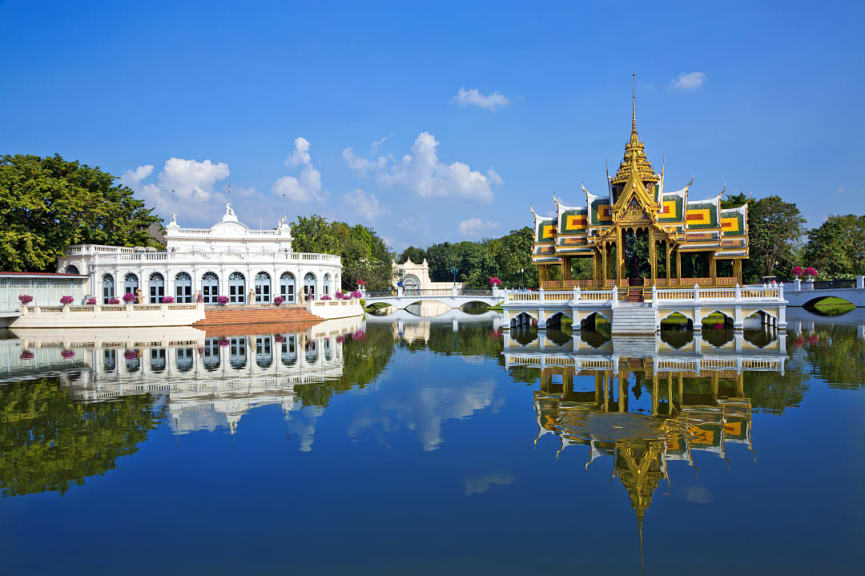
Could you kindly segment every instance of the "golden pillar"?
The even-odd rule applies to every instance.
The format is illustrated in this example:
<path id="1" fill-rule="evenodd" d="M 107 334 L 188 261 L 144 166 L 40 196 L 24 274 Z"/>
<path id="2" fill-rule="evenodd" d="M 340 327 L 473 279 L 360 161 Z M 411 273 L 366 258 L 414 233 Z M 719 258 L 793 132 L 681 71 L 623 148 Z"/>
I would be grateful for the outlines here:
<path id="1" fill-rule="evenodd" d="M 603 251 L 602 254 L 602 284 L 602 288 L 606 286 L 606 283 L 608 275 L 608 245 L 605 241 L 602 246 Z"/>
<path id="2" fill-rule="evenodd" d="M 714 252 L 709 253 L 709 269 L 710 277 L 715 285 L 717 275 L 717 263 Z"/>
<path id="3" fill-rule="evenodd" d="M 603 384 L 604 372 L 595 372 L 595 400 L 596 404 L 600 405 L 603 389 Z"/>
<path id="4" fill-rule="evenodd" d="M 733 274 L 737 279 L 737 283 L 742 286 L 742 260 L 737 259 L 733 261 Z"/>
<path id="5" fill-rule="evenodd" d="M 655 285 L 657 274 L 657 254 L 656 239 L 652 229 L 650 228 L 648 232 L 649 240 L 649 256 L 651 272 L 651 277 L 652 285 Z"/>
<path id="6" fill-rule="evenodd" d="M 623 241 L 622 228 L 617 228 L 616 253 L 616 275 L 617 285 L 618 287 L 623 276 L 624 261 L 623 256 L 623 248 L 624 243 Z"/>
<path id="7" fill-rule="evenodd" d="M 622 379 L 620 374 L 619 380 L 618 395 L 618 411 L 621 413 L 626 411 L 627 392 L 626 383 L 626 379 Z"/>
<path id="8" fill-rule="evenodd" d="M 676 252 L 676 271 L 678 283 L 681 284 L 682 275 L 681 274 L 681 254 L 679 249 L 677 247 Z"/>
<path id="9" fill-rule="evenodd" d="M 658 378 L 656 374 L 653 374 L 652 378 L 653 382 L 652 397 L 652 415 L 657 417 L 658 413 L 658 405 L 659 383 Z"/>
<path id="10" fill-rule="evenodd" d="M 744 398 L 744 373 L 739 373 L 736 378 L 736 383 L 737 397 Z"/>
<path id="11" fill-rule="evenodd" d="M 666 257 L 665 264 L 666 277 L 667 281 L 667 285 L 669 286 L 671 278 L 671 248 L 669 242 L 669 240 L 665 240 Z"/>

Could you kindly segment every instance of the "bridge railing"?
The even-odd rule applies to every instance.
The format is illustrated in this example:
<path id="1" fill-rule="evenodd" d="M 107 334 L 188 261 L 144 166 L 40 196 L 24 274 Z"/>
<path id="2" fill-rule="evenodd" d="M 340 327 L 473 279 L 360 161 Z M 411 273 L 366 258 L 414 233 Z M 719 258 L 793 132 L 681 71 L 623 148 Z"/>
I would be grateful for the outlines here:
<path id="1" fill-rule="evenodd" d="M 771 300 L 780 301 L 784 299 L 784 289 L 782 284 L 777 286 L 717 287 L 705 287 L 696 286 L 689 288 L 660 289 L 652 287 L 643 291 L 643 299 L 657 306 L 662 303 L 686 301 L 694 302 L 707 301 L 717 301 L 744 302 L 758 300 L 762 301 Z M 609 302 L 613 304 L 627 299 L 628 290 L 613 288 L 606 290 L 585 290 L 576 287 L 571 291 L 550 291 L 542 289 L 537 291 L 504 291 L 504 304 L 516 303 L 569 302 L 573 304 Z"/>
<path id="2" fill-rule="evenodd" d="M 404 289 L 400 290 L 367 291 L 365 298 L 367 299 L 399 297 L 452 297 L 469 296 L 490 297 L 495 295 L 492 290 L 474 290 L 453 288 L 443 289 Z"/>

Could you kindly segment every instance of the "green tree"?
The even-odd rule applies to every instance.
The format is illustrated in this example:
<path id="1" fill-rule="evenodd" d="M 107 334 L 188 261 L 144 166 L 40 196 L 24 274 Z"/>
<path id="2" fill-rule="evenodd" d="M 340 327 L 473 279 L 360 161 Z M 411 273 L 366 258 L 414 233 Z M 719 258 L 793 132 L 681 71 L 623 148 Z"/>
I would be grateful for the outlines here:
<path id="1" fill-rule="evenodd" d="M 796 262 L 798 245 L 803 234 L 805 220 L 795 203 L 784 202 L 780 197 L 774 195 L 755 201 L 749 200 L 748 217 L 750 257 L 745 264 L 743 272 L 747 282 L 757 281 L 761 276 L 775 275 L 776 271 L 786 275 Z"/>
<path id="2" fill-rule="evenodd" d="M 408 246 L 396 259 L 397 263 L 402 264 L 409 260 L 414 263 L 421 264 L 427 257 L 426 250 L 412 246 Z"/>
<path id="3" fill-rule="evenodd" d="M 842 274 L 849 274 L 856 273 L 858 261 L 857 253 L 865 247 L 865 216 L 845 215 L 832 215 L 822 225 L 808 232 L 808 241 L 804 251 L 802 264 L 816 267 L 821 274 L 825 274 L 830 277 Z"/>
<path id="4" fill-rule="evenodd" d="M 32 155 L 2 155 L 0 159 L 0 269 L 16 271 L 43 271 L 53 269 L 57 259 L 70 244 L 91 243 L 124 246 L 139 246 L 158 245 L 148 233 L 148 227 L 159 220 L 127 187 L 117 184 L 116 177 L 97 168 L 65 160 L 59 155 L 44 158 Z"/>
<path id="5" fill-rule="evenodd" d="M 392 256 L 384 242 L 373 229 L 360 225 L 351 226 L 342 222 L 330 222 L 318 215 L 307 217 L 299 217 L 292 227 L 293 241 L 293 250 L 300 252 L 314 252 L 340 255 L 342 263 L 342 289 L 353 290 L 357 285 L 358 280 L 363 280 L 371 290 L 385 290 L 391 285 L 392 275 Z"/>
<path id="6" fill-rule="evenodd" d="M 163 410 L 155 410 L 151 395 L 125 396 L 109 402 L 86 404 L 74 402 L 62 388 L 55 377 L 42 380 L 12 383 L 0 387 L 0 494 L 11 496 L 50 491 L 66 492 L 71 484 L 83 484 L 86 477 L 103 474 L 114 467 L 118 457 L 135 453 L 138 445 L 163 420 Z"/>

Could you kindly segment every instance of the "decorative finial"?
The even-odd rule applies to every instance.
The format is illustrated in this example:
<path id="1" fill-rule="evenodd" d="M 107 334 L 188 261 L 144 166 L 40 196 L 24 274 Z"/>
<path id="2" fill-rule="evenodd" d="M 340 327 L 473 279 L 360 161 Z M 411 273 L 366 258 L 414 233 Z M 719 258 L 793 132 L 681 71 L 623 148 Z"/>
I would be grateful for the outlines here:
<path id="1" fill-rule="evenodd" d="M 632 73 L 633 82 L 632 99 L 632 132 L 636 134 L 636 73 Z"/>

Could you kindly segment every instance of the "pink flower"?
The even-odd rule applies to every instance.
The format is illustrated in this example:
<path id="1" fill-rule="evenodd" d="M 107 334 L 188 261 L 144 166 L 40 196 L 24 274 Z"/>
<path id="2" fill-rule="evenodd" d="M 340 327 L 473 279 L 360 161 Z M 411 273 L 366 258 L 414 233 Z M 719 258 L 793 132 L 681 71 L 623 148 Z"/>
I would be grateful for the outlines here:
<path id="1" fill-rule="evenodd" d="M 791 273 L 793 276 L 800 277 L 803 275 L 803 271 L 802 267 L 797 265 L 792 268 Z"/>
<path id="2" fill-rule="evenodd" d="M 97 301 L 98 300 L 94 297 L 90 297 L 92 298 L 88 298 L 86 302 L 87 305 L 96 305 Z"/>
<path id="3" fill-rule="evenodd" d="M 218 297 L 217 302 L 221 305 L 226 305 L 229 301 L 229 300 L 228 296 L 222 295 Z"/>
<path id="4" fill-rule="evenodd" d="M 19 358 L 21 360 L 26 360 L 31 359 L 35 356 L 34 355 L 31 351 L 27 350 L 23 350 L 20 355 Z"/>
<path id="5" fill-rule="evenodd" d="M 125 303 L 133 303 L 137 300 L 137 296 L 133 293 L 132 292 L 128 293 L 125 293 L 122 298 Z"/>
<path id="6" fill-rule="evenodd" d="M 73 303 L 75 299 L 71 296 L 66 295 L 68 296 L 62 296 L 60 299 L 60 303 L 64 305 L 68 305 Z"/>
<path id="7" fill-rule="evenodd" d="M 61 351 L 61 357 L 65 359 L 67 359 L 71 358 L 75 356 L 75 352 L 72 350 L 65 349 Z"/>
<path id="8" fill-rule="evenodd" d="M 124 358 L 127 360 L 133 360 L 138 358 L 138 351 L 136 350 L 126 350 L 124 353 Z"/>
<path id="9" fill-rule="evenodd" d="M 807 276 L 816 277 L 818 274 L 818 270 L 817 272 L 816 268 L 812 267 L 808 266 L 810 267 L 805 268 L 804 273 Z"/>
<path id="10" fill-rule="evenodd" d="M 331 300 L 331 297 L 328 295 L 326 294 L 321 297 L 321 300 Z"/>
<path id="11" fill-rule="evenodd" d="M 489 282 L 490 286 L 499 286 L 503 283 L 501 281 L 498 277 L 494 276 L 489 278 Z"/>
<path id="12" fill-rule="evenodd" d="M 353 291 L 351 294 L 351 298 L 354 298 L 359 299 L 363 297 L 362 293 L 359 291 Z"/>
<path id="13" fill-rule="evenodd" d="M 18 298 L 21 304 L 26 305 L 33 301 L 33 297 L 30 295 L 22 294 L 18 296 Z"/>
<path id="14" fill-rule="evenodd" d="M 108 300 L 108 304 L 115 305 L 119 304 L 121 302 L 116 298 L 111 298 Z"/>
<path id="15" fill-rule="evenodd" d="M 168 304 L 169 303 L 174 303 L 175 301 L 174 297 L 170 296 L 165 296 L 161 298 L 161 302 L 164 303 Z"/>
<path id="16" fill-rule="evenodd" d="M 279 305 L 280 305 L 284 302 L 284 298 L 281 296 L 277 296 L 273 299 L 273 303 L 278 306 Z"/>

